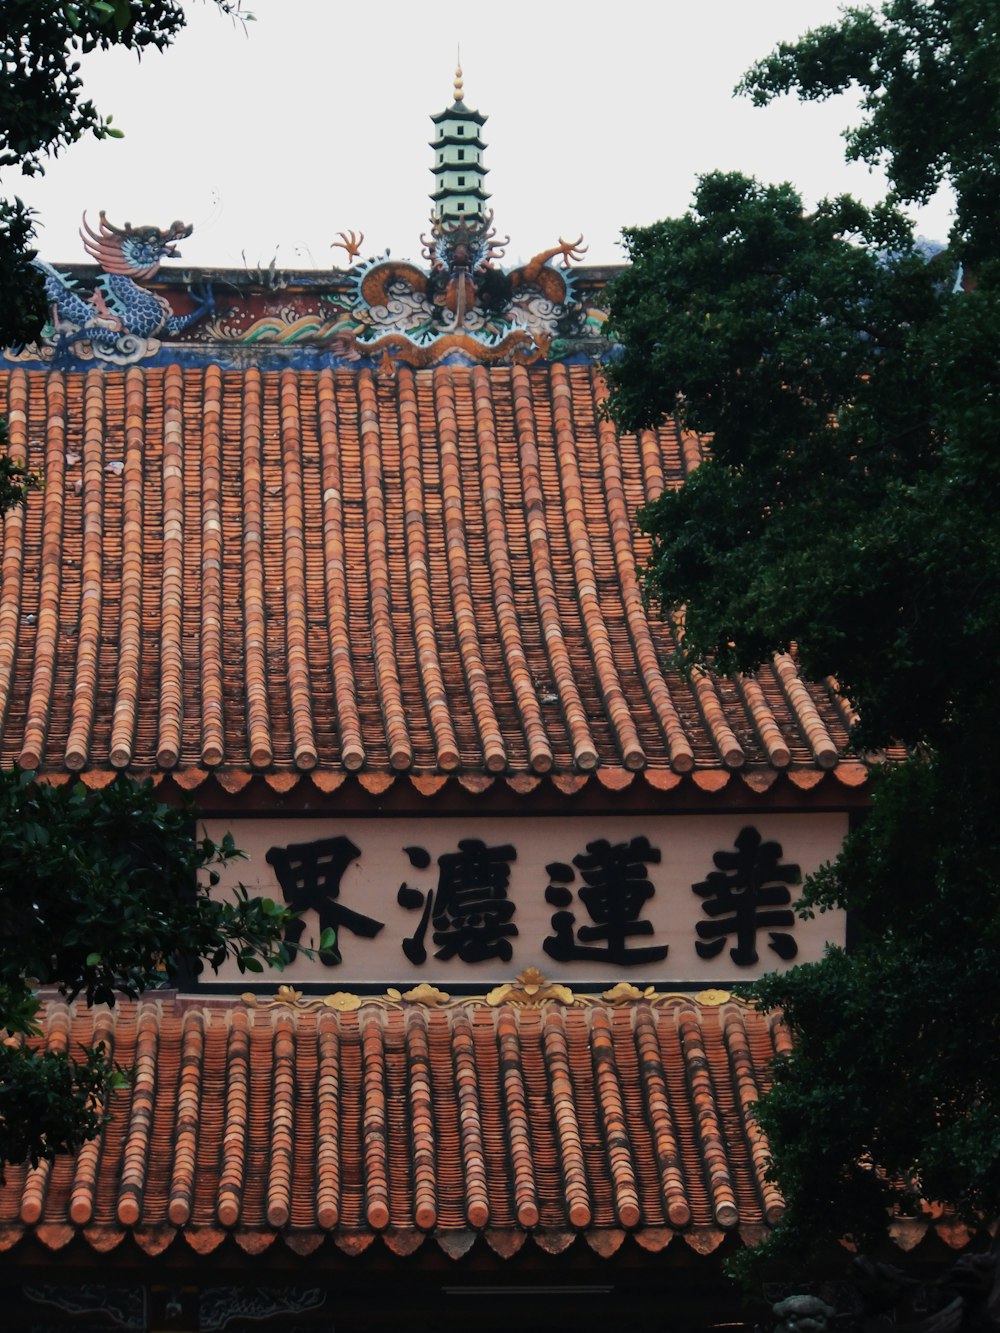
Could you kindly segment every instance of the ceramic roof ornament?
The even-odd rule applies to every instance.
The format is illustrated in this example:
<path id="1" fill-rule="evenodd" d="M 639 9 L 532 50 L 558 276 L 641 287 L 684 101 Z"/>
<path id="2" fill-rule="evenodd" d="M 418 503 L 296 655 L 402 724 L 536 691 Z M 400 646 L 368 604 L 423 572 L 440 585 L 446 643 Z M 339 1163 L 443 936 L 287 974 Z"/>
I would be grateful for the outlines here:
<path id="1" fill-rule="evenodd" d="M 140 285 L 155 278 L 163 259 L 179 257 L 174 242 L 190 236 L 193 228 L 176 220 L 166 231 L 152 226 L 118 228 L 109 222 L 101 209 L 97 231 L 89 224 L 85 213 L 80 234 L 88 254 L 103 270 L 89 297 L 82 295 L 77 281 L 38 258 L 33 263 L 42 275 L 45 293 L 51 309 L 51 340 L 58 352 L 72 348 L 74 352 L 118 364 L 128 364 L 158 349 L 161 335 L 178 335 L 215 308 L 211 285 L 191 291 L 196 308 L 178 316 L 164 298 Z"/>
<path id="2" fill-rule="evenodd" d="M 435 154 L 433 170 L 437 187 L 431 198 L 434 205 L 433 221 L 468 223 L 473 220 L 482 222 L 486 217 L 485 203 L 490 197 L 484 188 L 487 169 L 483 163 L 483 154 L 486 146 L 479 133 L 487 117 L 465 105 L 463 73 L 460 64 L 455 70 L 454 99 L 452 106 L 430 118 L 436 127 L 436 135 L 432 144 Z"/>
<path id="3" fill-rule="evenodd" d="M 383 254 L 353 269 L 356 298 L 351 314 L 365 326 L 358 341 L 413 366 L 457 354 L 473 361 L 529 363 L 547 356 L 555 339 L 581 333 L 587 318 L 583 304 L 576 298 L 569 263 L 580 261 L 586 251 L 580 236 L 575 242 L 563 241 L 536 254 L 528 263 L 508 272 L 499 265 L 510 238 L 497 236 L 485 186 L 484 142 L 480 134 L 487 117 L 465 105 L 461 65 L 456 69 L 453 104 L 430 118 L 436 129 L 432 170 L 435 179 L 429 232 L 421 237 L 422 255 L 430 271 Z"/>

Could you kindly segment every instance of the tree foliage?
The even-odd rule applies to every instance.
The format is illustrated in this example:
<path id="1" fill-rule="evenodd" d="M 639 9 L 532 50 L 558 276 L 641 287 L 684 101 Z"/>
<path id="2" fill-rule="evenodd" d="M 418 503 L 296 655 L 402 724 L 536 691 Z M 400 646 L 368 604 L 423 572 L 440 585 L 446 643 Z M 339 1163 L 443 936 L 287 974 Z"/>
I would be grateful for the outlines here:
<path id="1" fill-rule="evenodd" d="M 886 158 L 897 199 L 920 199 L 942 178 L 957 189 L 957 217 L 950 250 L 931 255 L 890 201 L 871 210 L 839 197 L 806 214 L 794 189 L 723 174 L 703 178 L 688 215 L 625 234 L 633 265 L 611 290 L 611 323 L 622 353 L 610 369 L 612 414 L 623 428 L 647 425 L 665 413 L 712 437 L 711 456 L 679 492 L 666 494 L 639 516 L 653 543 L 649 589 L 670 608 L 685 607 L 685 659 L 751 671 L 774 651 L 796 647 L 807 675 L 836 678 L 864 719 L 853 740 L 862 749 L 902 741 L 910 758 L 876 778 L 868 820 L 849 836 L 841 857 L 805 886 L 805 912 L 846 905 L 852 916 L 853 947 L 761 983 L 761 1003 L 783 1008 L 797 1039 L 795 1056 L 775 1067 L 776 1085 L 759 1107 L 788 1209 L 767 1253 L 797 1259 L 844 1234 L 866 1244 L 885 1232 L 887 1206 L 911 1207 L 918 1197 L 946 1202 L 971 1217 L 996 1216 L 1000 1202 L 1000 976 L 995 961 L 1000 940 L 1000 716 L 991 673 L 1000 648 L 1000 284 L 996 259 L 1000 57 L 995 5 L 976 0 L 887 0 L 878 15 L 856 10 L 756 66 L 744 85 L 761 101 L 789 88 L 814 98 L 859 82 L 867 116 L 847 140 L 851 154 Z M 949 110 L 929 131 L 915 97 Z M 970 70 L 977 70 L 975 95 L 960 95 Z"/>
<path id="2" fill-rule="evenodd" d="M 76 1144 L 101 1122 L 93 1100 L 102 1103 L 116 1073 L 98 1050 L 79 1061 L 79 1051 L 38 1053 L 20 1040 L 34 1034 L 38 986 L 54 986 L 71 999 L 81 994 L 89 1004 L 112 1004 L 122 994 L 133 998 L 179 973 L 190 975 L 233 959 L 242 971 L 260 972 L 267 963 L 281 967 L 290 957 L 281 935 L 289 913 L 272 900 L 252 898 L 242 889 L 232 901 L 210 896 L 222 866 L 240 856 L 229 834 L 220 845 L 197 836 L 193 811 L 158 804 L 152 785 L 122 778 L 105 790 L 93 794 L 82 784 L 50 785 L 34 781 L 30 775 L 0 774 L 0 1023 L 9 1039 L 0 1052 L 0 1161 L 31 1158 Z"/>
<path id="3" fill-rule="evenodd" d="M 1000 79 L 1000 27 L 995 0 L 888 0 L 879 8 L 846 7 L 838 24 L 821 27 L 794 44 L 783 44 L 749 71 L 740 87 L 760 106 L 791 90 L 804 99 L 821 100 L 855 86 L 862 92 L 863 121 L 845 133 L 848 158 L 885 165 L 893 190 L 893 201 L 926 202 L 943 183 L 954 187 L 958 207 L 951 241 L 968 262 L 995 257 L 1000 205 Z"/>

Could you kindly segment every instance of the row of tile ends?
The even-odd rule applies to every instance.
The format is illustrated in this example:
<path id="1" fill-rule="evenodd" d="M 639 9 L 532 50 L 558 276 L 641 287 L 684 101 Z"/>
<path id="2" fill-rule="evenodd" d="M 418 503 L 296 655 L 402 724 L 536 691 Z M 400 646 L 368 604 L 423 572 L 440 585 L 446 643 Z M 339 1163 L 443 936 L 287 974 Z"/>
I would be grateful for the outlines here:
<path id="1" fill-rule="evenodd" d="M 69 1223 L 46 1222 L 30 1227 L 22 1223 L 0 1223 L 0 1254 L 10 1251 L 30 1233 L 50 1252 L 59 1252 L 81 1237 L 94 1252 L 106 1255 L 120 1246 L 129 1235 L 142 1253 L 153 1259 L 166 1252 L 180 1236 L 196 1255 L 210 1255 L 230 1240 L 249 1257 L 261 1256 L 279 1240 L 288 1251 L 303 1258 L 315 1255 L 323 1246 L 332 1246 L 349 1258 L 362 1255 L 378 1243 L 395 1256 L 411 1256 L 429 1242 L 454 1261 L 465 1257 L 479 1242 L 504 1260 L 513 1257 L 530 1241 L 540 1250 L 554 1257 L 584 1243 L 602 1259 L 611 1259 L 628 1241 L 640 1251 L 659 1255 L 674 1241 L 682 1239 L 698 1256 L 709 1256 L 718 1251 L 731 1233 L 714 1226 L 693 1227 L 681 1233 L 671 1228 L 642 1228 L 630 1233 L 621 1228 L 591 1227 L 582 1232 L 538 1227 L 529 1232 L 521 1228 L 438 1228 L 429 1233 L 413 1228 L 339 1230 L 333 1233 L 295 1228 L 230 1231 L 220 1227 L 133 1227 L 96 1225 L 79 1228 Z M 974 1240 L 976 1233 L 963 1223 L 945 1218 L 902 1218 L 891 1221 L 887 1232 L 898 1250 L 911 1252 L 932 1232 L 951 1250 L 962 1251 Z M 737 1228 L 740 1243 L 752 1246 L 761 1243 L 769 1232 L 765 1225 L 748 1225 Z"/>
<path id="2" fill-rule="evenodd" d="M 714 768 L 697 769 L 686 775 L 664 768 L 649 768 L 637 772 L 614 766 L 599 767 L 592 772 L 554 773 L 545 776 L 523 773 L 506 776 L 471 772 L 456 775 L 403 773 L 373 770 L 350 774 L 342 770 L 315 769 L 306 773 L 290 770 L 258 772 L 242 768 L 207 769 L 194 766 L 165 771 L 128 770 L 133 777 L 147 778 L 157 786 L 166 778 L 185 791 L 196 791 L 207 783 L 233 796 L 260 778 L 271 790 L 282 796 L 304 783 L 327 795 L 349 784 L 372 796 L 382 795 L 397 783 L 405 783 L 422 797 L 433 797 L 450 783 L 476 795 L 505 786 L 518 795 L 529 795 L 545 783 L 566 796 L 578 793 L 589 785 L 616 792 L 644 785 L 657 792 L 667 792 L 685 786 L 690 791 L 714 794 L 739 781 L 752 793 L 763 794 L 782 778 L 798 791 L 811 791 L 829 775 L 845 789 L 864 787 L 870 777 L 870 765 L 853 758 L 840 761 L 831 769 L 808 767 L 781 770 L 765 765 L 737 771 Z M 76 773 L 44 770 L 37 774 L 38 780 L 55 785 L 77 780 L 93 790 L 110 785 L 120 774 L 118 769 L 95 768 Z"/>

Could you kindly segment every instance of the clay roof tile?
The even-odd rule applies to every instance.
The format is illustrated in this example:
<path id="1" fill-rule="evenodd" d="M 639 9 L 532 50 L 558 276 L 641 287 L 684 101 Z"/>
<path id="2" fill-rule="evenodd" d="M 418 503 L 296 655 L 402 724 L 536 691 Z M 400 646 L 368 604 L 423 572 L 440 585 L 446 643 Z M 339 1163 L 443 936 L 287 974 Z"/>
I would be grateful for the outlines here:
<path id="1" fill-rule="evenodd" d="M 801 680 L 793 656 L 765 664 L 752 681 L 674 671 L 675 628 L 644 600 L 639 574 L 650 547 L 633 522 L 636 508 L 683 477 L 703 451 L 672 424 L 620 438 L 601 415 L 602 377 L 589 366 L 538 363 L 530 366 L 448 366 L 376 376 L 369 370 L 183 370 L 179 366 L 0 372 L 0 410 L 9 420 L 11 456 L 46 475 L 46 486 L 4 517 L 0 574 L 0 755 L 53 778 L 75 771 L 98 786 L 118 771 L 173 771 L 180 786 L 196 788 L 210 771 L 225 792 L 238 792 L 260 771 L 284 791 L 307 769 L 322 792 L 354 773 L 375 793 L 404 771 L 431 788 L 452 773 L 471 791 L 504 774 L 516 786 L 540 775 L 568 792 L 599 768 L 604 786 L 618 791 L 640 767 L 659 790 L 678 776 L 713 791 L 738 767 L 760 791 L 779 770 L 803 784 L 841 766 L 853 713 L 831 682 L 816 688 Z"/>
<path id="2" fill-rule="evenodd" d="M 254 1255 L 280 1238 L 298 1254 L 312 1253 L 328 1234 L 346 1254 L 363 1253 L 379 1232 L 394 1253 L 411 1254 L 427 1234 L 449 1253 L 465 1253 L 481 1234 L 500 1255 L 514 1255 L 528 1234 L 549 1253 L 564 1250 L 581 1230 L 598 1254 L 613 1253 L 631 1233 L 645 1249 L 660 1250 L 678 1233 L 699 1253 L 712 1252 L 729 1230 L 759 1238 L 781 1216 L 782 1200 L 766 1174 L 768 1143 L 751 1113 L 775 1051 L 788 1049 L 782 1022 L 731 1001 L 702 1005 L 690 996 L 662 996 L 619 1004 L 547 1001 L 534 1008 L 467 1000 L 438 1006 L 372 997 L 356 1010 L 278 1004 L 252 1013 L 241 1003 L 203 1008 L 168 997 L 105 1011 L 57 1002 L 45 1007 L 43 1040 L 53 1050 L 101 1039 L 132 1072 L 131 1089 L 113 1095 L 108 1123 L 74 1158 L 9 1170 L 0 1195 L 0 1226 L 5 1247 L 33 1234 L 47 1248 L 60 1249 L 77 1236 L 102 1253 L 129 1234 L 151 1255 L 169 1246 L 179 1232 L 197 1253 L 209 1253 L 230 1238 Z M 913 1243 L 904 1227 L 898 1243 Z"/>

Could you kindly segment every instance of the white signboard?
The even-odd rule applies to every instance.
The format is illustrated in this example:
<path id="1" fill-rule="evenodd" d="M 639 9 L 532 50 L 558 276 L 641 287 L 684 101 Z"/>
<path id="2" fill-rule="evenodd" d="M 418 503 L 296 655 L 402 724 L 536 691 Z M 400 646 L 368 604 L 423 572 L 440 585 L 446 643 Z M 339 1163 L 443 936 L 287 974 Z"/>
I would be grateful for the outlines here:
<path id="1" fill-rule="evenodd" d="M 354 984 L 486 986 L 509 980 L 528 966 L 567 983 L 626 981 L 706 985 L 745 980 L 821 956 L 826 942 L 844 943 L 845 917 L 837 911 L 803 921 L 791 911 L 804 877 L 835 857 L 847 831 L 846 813 L 480 818 L 267 818 L 237 822 L 205 821 L 205 832 L 217 842 L 230 829 L 249 859 L 225 868 L 219 893 L 243 883 L 251 892 L 286 904 L 301 914 L 286 938 L 309 946 L 328 925 L 336 930 L 340 962 L 298 956 L 281 979 L 296 986 L 317 982 L 338 990 Z M 202 982 L 230 987 L 254 979 L 229 965 L 217 975 L 206 971 Z"/>

